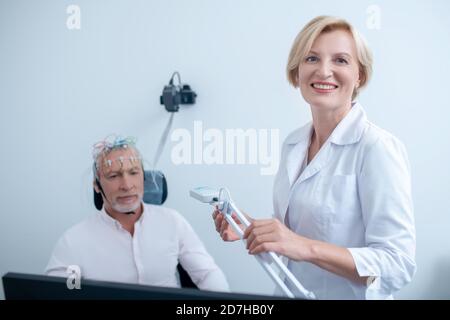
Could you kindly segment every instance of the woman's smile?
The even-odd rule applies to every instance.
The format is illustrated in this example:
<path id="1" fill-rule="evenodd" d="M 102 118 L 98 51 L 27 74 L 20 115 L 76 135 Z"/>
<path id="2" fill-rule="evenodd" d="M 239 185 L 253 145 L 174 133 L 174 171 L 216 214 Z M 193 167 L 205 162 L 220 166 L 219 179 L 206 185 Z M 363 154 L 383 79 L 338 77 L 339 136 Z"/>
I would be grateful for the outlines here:
<path id="1" fill-rule="evenodd" d="M 319 81 L 317 82 L 313 82 L 311 85 L 315 92 L 322 93 L 331 93 L 335 91 L 339 86 L 333 83 L 329 82 L 323 82 Z"/>

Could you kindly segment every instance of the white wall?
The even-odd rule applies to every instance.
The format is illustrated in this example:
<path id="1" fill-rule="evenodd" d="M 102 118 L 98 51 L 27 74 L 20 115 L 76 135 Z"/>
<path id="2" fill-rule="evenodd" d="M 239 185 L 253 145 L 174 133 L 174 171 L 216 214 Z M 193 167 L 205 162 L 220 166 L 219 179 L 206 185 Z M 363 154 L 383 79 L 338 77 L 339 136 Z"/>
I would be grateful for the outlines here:
<path id="1" fill-rule="evenodd" d="M 360 99 L 372 121 L 396 135 L 406 144 L 412 165 L 417 238 L 417 273 L 412 283 L 397 295 L 401 298 L 450 298 L 450 238 L 449 233 L 450 147 L 448 143 L 450 111 L 448 99 L 450 5 L 448 1 L 327 1 L 273 0 L 193 1 L 171 0 L 138 1 L 112 0 L 34 1 L 0 0 L 0 174 L 2 178 L 0 197 L 0 275 L 9 271 L 39 273 L 43 271 L 55 242 L 65 229 L 95 212 L 91 200 L 91 144 L 112 132 L 138 136 L 138 146 L 151 162 L 159 139 L 169 115 L 159 103 L 161 90 L 174 70 L 180 71 L 183 81 L 189 83 L 199 94 L 197 104 L 176 114 L 173 128 L 185 128 L 193 132 L 193 121 L 202 121 L 204 128 L 280 129 L 280 142 L 288 133 L 310 119 L 308 108 L 297 92 L 288 86 L 284 72 L 288 52 L 296 34 L 307 21 L 321 13 L 345 17 L 366 36 L 374 52 L 375 60 L 373 80 Z M 241 243 L 228 244 L 222 243 L 214 230 L 209 208 L 190 198 L 187 190 L 198 185 L 224 185 L 229 187 L 237 203 L 246 211 L 257 217 L 268 217 L 272 212 L 271 191 L 274 176 L 261 176 L 259 165 L 174 165 L 169 154 L 176 143 L 169 141 L 159 165 L 169 180 L 168 206 L 178 209 L 191 223 L 228 277 L 234 291 L 271 294 L 273 284 L 253 258 L 247 255 Z M 77 4 L 81 10 L 81 30 L 69 30 L 66 26 L 67 6 Z M 367 28 L 369 5 L 377 5 L 381 14 L 380 30 Z"/>

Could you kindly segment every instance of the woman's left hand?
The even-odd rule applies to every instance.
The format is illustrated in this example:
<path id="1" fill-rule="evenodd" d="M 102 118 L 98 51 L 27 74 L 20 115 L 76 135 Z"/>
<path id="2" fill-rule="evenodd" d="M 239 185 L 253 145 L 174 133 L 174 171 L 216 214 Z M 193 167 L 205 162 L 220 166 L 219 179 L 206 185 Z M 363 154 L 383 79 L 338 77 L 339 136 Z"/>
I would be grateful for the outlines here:
<path id="1" fill-rule="evenodd" d="M 247 239 L 247 248 L 250 254 L 257 254 L 263 252 L 272 251 L 297 261 L 307 261 L 311 254 L 311 240 L 301 236 L 292 231 L 278 220 L 276 219 L 263 219 L 259 220 L 254 220 L 244 233 L 244 239 Z"/>

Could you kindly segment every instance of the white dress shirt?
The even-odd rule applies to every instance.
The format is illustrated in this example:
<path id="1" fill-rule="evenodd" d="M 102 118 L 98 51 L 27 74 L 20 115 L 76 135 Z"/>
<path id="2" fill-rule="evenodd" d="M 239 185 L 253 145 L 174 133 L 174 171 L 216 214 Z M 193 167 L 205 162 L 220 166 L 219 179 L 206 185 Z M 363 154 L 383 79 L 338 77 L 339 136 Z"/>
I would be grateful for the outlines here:
<path id="1" fill-rule="evenodd" d="M 168 287 L 179 287 L 176 267 L 179 261 L 188 273 L 195 284 L 201 289 L 219 291 L 230 291 L 223 273 L 215 263 L 194 231 L 184 217 L 174 210 L 159 206 L 144 204 L 144 210 L 139 220 L 135 223 L 133 236 L 116 220 L 107 214 L 103 209 L 98 213 L 87 218 L 67 231 L 58 241 L 46 269 L 46 274 L 67 277 L 66 269 L 70 265 L 80 266 L 82 278 L 118 282 L 132 283 Z"/>
<path id="2" fill-rule="evenodd" d="M 368 276 L 373 282 L 370 286 L 359 285 L 310 263 L 304 262 L 288 261 L 288 267 L 305 287 L 313 292 L 320 299 L 390 299 L 394 293 L 410 282 L 416 270 L 415 257 L 415 230 L 411 192 L 410 168 L 404 145 L 391 134 L 369 122 L 361 105 L 355 103 L 347 115 L 338 125 L 313 159 L 301 172 L 300 168 L 307 154 L 313 127 L 311 122 L 290 134 L 286 139 L 283 145 L 280 167 L 274 182 L 274 209 L 275 217 L 284 222 L 294 231 L 302 236 L 348 248 L 354 260 L 359 276 Z"/>

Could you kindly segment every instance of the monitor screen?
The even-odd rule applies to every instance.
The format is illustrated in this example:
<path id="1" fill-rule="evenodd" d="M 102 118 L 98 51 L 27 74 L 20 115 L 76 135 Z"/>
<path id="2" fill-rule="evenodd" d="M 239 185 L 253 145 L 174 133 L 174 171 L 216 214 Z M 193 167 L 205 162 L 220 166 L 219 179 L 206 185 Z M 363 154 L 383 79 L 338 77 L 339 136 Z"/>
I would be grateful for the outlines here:
<path id="1" fill-rule="evenodd" d="M 186 288 L 173 288 L 110 282 L 82 279 L 80 289 L 68 289 L 66 278 L 40 275 L 17 273 L 8 273 L 2 277 L 5 296 L 6 300 L 15 300 L 20 299 L 33 300 L 64 299 L 62 300 L 79 299 L 114 299 L 137 300 L 141 299 L 160 300 L 267 300 L 274 299 L 274 296 L 270 296 L 236 293 L 229 293 L 208 291 Z"/>

